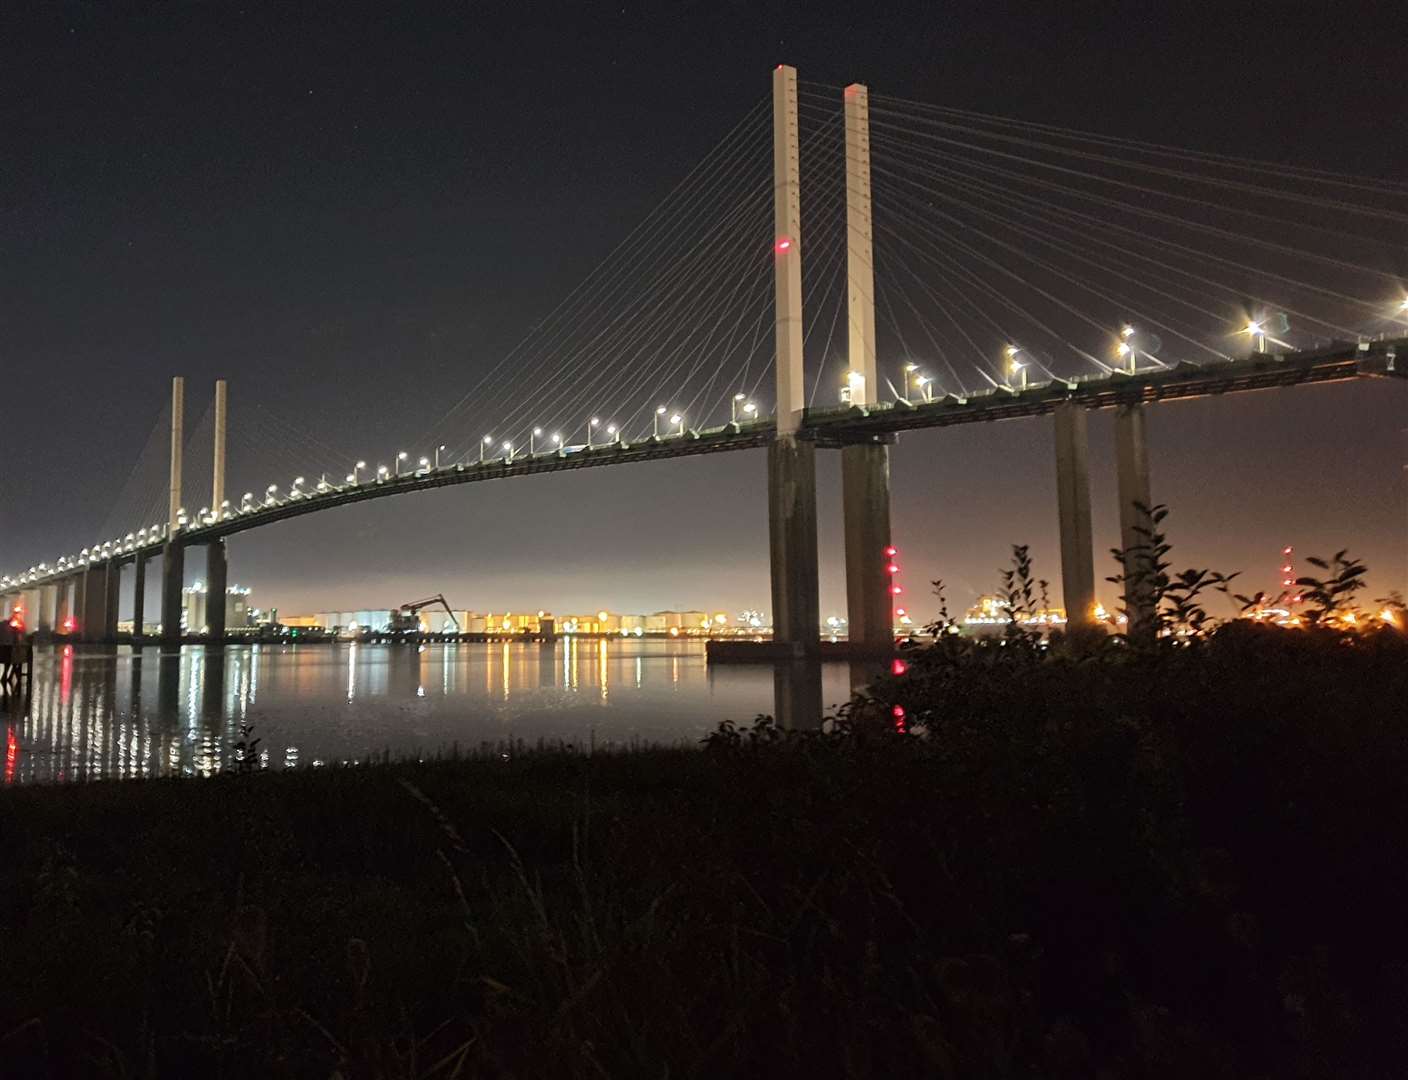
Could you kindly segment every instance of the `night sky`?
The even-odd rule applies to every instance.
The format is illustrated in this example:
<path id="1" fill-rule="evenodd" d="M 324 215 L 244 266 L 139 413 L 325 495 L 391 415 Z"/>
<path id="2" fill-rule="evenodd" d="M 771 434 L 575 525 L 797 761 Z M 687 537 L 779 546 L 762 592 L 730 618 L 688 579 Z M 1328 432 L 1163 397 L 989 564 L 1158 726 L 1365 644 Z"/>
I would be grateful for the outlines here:
<path id="1" fill-rule="evenodd" d="M 1408 178 L 1399 93 L 1402 35 L 1388 32 L 1381 5 L 1078 5 L 979 3 L 827 7 L 773 3 L 545 4 L 194 4 L 14 3 L 0 10 L 0 431 L 0 571 L 13 572 L 90 543 L 147 441 L 176 373 L 188 377 L 188 415 L 200 416 L 215 377 L 229 378 L 232 426 L 253 402 L 353 457 L 384 460 L 432 421 L 570 290 L 769 89 L 774 64 L 795 64 L 803 79 L 1130 137 L 1398 180 Z M 292 612 L 395 604 L 442 590 L 456 608 L 768 608 L 765 467 L 761 451 L 473 485 L 319 514 L 231 539 L 231 580 L 254 586 L 256 604 Z M 1404 585 L 1408 555 L 1408 386 L 1364 382 L 1164 406 L 1151 411 L 1154 496 L 1169 505 L 1177 562 L 1243 571 L 1247 587 L 1271 589 L 1280 547 L 1325 554 L 1346 546 L 1370 563 L 1372 596 Z M 942 576 L 959 606 L 993 587 L 1010 543 L 1031 543 L 1041 575 L 1059 578 L 1050 419 L 904 435 L 893 453 L 895 535 L 910 590 Z M 819 470 L 823 613 L 843 612 L 838 461 L 827 453 Z M 1098 577 L 1117 538 L 1110 416 L 1091 418 Z"/>

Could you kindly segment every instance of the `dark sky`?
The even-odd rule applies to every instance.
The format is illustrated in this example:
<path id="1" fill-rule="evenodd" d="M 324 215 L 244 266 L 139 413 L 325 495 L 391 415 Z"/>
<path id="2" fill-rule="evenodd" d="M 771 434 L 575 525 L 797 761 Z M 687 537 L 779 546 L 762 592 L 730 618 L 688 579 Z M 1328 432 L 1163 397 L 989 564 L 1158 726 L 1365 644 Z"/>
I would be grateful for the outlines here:
<path id="1" fill-rule="evenodd" d="M 876 92 L 1132 137 L 1394 179 L 1408 177 L 1396 75 L 1403 45 L 1376 4 L 912 4 L 659 3 L 655 4 L 246 4 L 10 3 L 0 13 L 0 426 L 0 567 L 9 573 L 89 543 L 147 440 L 176 372 L 188 376 L 189 411 L 201 413 L 214 377 L 230 379 L 232 425 L 253 402 L 362 457 L 385 455 L 434 418 L 586 274 L 769 88 L 770 68 L 785 61 L 814 83 L 866 82 Z M 749 453 L 479 485 L 321 514 L 231 540 L 231 576 L 285 611 L 391 604 L 442 590 L 457 607 L 578 608 L 767 607 L 765 461 Z M 1172 505 L 1177 559 L 1244 573 L 1251 588 L 1269 587 L 1281 545 L 1309 553 L 1348 547 L 1368 560 L 1376 593 L 1403 586 L 1408 567 L 1404 385 L 1356 384 L 1156 408 L 1151 418 L 1155 498 Z M 943 576 L 960 603 L 991 587 L 1010 543 L 1032 543 L 1042 574 L 1058 577 L 1050 421 L 904 435 L 894 454 L 895 533 L 909 585 Z M 1092 419 L 1093 488 L 1100 576 L 1116 536 L 1109 417 Z M 836 462 L 821 467 L 823 611 L 843 606 Z"/>

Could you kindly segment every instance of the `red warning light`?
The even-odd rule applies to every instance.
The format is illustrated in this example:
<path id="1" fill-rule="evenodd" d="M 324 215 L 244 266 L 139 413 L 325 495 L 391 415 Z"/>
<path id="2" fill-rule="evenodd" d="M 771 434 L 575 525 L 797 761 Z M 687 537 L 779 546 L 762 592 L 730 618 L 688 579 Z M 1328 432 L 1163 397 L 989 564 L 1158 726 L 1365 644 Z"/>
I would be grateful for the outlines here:
<path id="1" fill-rule="evenodd" d="M 903 590 L 899 585 L 892 585 L 890 590 L 893 595 L 900 595 Z"/>
<path id="2" fill-rule="evenodd" d="M 898 549 L 892 545 L 885 548 L 885 553 L 886 557 L 891 558 L 895 557 L 898 553 Z"/>
<path id="3" fill-rule="evenodd" d="M 906 713 L 903 705 L 894 705 L 891 711 L 894 718 L 894 724 L 895 730 L 899 733 L 904 733 L 906 729 Z"/>
<path id="4" fill-rule="evenodd" d="M 11 629 L 22 631 L 24 628 L 24 622 L 18 610 L 9 620 L 9 625 Z"/>
<path id="5" fill-rule="evenodd" d="M 906 608 L 898 607 L 895 610 L 895 614 L 899 616 L 903 616 L 907 614 Z"/>
<path id="6" fill-rule="evenodd" d="M 891 574 L 896 574 L 900 572 L 900 570 L 898 566 L 892 563 L 887 568 L 887 572 Z"/>
<path id="7" fill-rule="evenodd" d="M 905 674 L 909 667 L 903 659 L 895 658 L 892 662 L 891 670 L 892 674 L 897 676 Z"/>
<path id="8" fill-rule="evenodd" d="M 73 616 L 68 616 L 63 621 L 62 626 L 63 632 L 71 633 L 75 631 L 76 627 L 76 621 Z"/>
<path id="9" fill-rule="evenodd" d="M 792 238 L 785 236 L 779 236 L 775 242 L 775 251 L 780 254 L 788 252 L 792 246 Z"/>

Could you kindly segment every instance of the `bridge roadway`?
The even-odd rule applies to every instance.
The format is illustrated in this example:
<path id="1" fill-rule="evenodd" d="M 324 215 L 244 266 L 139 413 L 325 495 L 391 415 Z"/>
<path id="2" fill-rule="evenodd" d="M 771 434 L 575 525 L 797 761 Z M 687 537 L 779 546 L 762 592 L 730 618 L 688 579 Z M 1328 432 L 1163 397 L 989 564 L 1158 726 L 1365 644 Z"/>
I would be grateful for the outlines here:
<path id="1" fill-rule="evenodd" d="M 805 411 L 801 434 L 827 449 L 856 443 L 890 441 L 896 432 L 1046 415 L 1067 401 L 1098 409 L 1371 377 L 1408 378 L 1408 337 L 1369 342 L 1338 343 L 1317 350 L 1266 354 L 1203 364 L 1185 363 L 1132 375 L 1121 372 L 1037 383 L 1021 389 L 994 388 L 964 397 L 948 396 L 930 401 L 884 403 L 866 408 L 842 406 Z M 633 442 L 623 441 L 469 464 L 460 463 L 377 481 L 338 485 L 242 510 L 232 508 L 221 520 L 190 526 L 181 532 L 182 545 L 199 545 L 268 524 L 327 509 L 402 494 L 488 480 L 766 447 L 773 439 L 773 422 L 767 419 Z M 86 565 L 158 554 L 166 540 L 163 533 L 147 540 L 114 541 L 106 554 L 91 555 Z M 81 562 L 14 580 L 0 588 L 1 596 L 69 576 L 85 565 Z M 1398 351 L 1405 351 L 1404 363 L 1398 363 Z"/>

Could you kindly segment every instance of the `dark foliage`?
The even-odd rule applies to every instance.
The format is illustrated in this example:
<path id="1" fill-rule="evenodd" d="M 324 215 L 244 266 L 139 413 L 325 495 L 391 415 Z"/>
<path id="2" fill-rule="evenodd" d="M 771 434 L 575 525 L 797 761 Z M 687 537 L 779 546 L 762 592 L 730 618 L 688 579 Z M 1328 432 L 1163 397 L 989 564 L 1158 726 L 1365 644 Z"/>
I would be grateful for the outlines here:
<path id="1" fill-rule="evenodd" d="M 7 791 L 0 798 L 0 831 L 9 845 L 0 888 L 0 1072 L 31 1076 L 658 1077 L 1384 1077 L 1408 1057 L 1405 939 L 1408 736 L 1408 639 L 1388 625 L 1352 635 L 1326 623 L 1304 631 L 1195 617 L 1200 587 L 1169 574 L 1162 609 L 1200 632 L 1099 645 L 1042 638 L 1019 625 L 987 643 L 955 635 L 944 605 L 930 642 L 907 647 L 905 674 L 880 679 L 821 732 L 723 724 L 704 749 L 584 755 L 565 750 L 367 768 Z M 1019 548 L 1006 591 L 1029 612 L 1041 588 Z M 1324 607 L 1340 612 L 1352 561 L 1332 560 Z M 894 706 L 904 708 L 912 734 L 895 734 Z"/>

